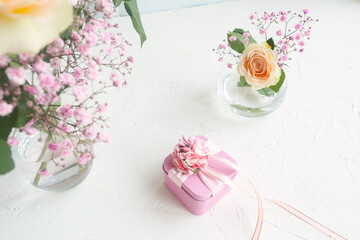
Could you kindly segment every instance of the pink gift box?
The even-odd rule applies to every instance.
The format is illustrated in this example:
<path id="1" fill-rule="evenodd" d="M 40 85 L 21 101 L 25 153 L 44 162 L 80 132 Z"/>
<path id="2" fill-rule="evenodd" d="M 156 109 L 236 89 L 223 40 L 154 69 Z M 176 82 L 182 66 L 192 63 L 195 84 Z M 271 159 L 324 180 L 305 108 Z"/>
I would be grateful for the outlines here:
<path id="1" fill-rule="evenodd" d="M 177 171 L 172 162 L 172 156 L 171 154 L 165 158 L 163 165 L 163 169 L 165 173 L 165 185 L 187 208 L 191 212 L 196 215 L 201 215 L 208 211 L 213 206 L 223 197 L 229 192 L 231 188 L 217 180 L 218 188 L 215 194 L 206 186 L 196 173 L 192 175 L 187 175 L 185 176 Z M 237 175 L 237 171 L 227 165 L 216 160 L 209 156 L 208 167 L 213 169 L 232 179 Z M 237 162 L 225 152 L 220 149 L 214 156 L 225 158 L 235 163 Z M 203 136 L 198 136 L 196 137 L 206 141 L 209 139 Z"/>

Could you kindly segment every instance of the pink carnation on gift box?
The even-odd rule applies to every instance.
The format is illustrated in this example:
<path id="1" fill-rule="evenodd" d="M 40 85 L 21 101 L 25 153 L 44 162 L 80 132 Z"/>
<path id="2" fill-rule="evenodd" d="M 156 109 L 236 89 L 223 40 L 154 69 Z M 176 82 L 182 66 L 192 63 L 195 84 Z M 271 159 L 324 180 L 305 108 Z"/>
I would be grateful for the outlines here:
<path id="1" fill-rule="evenodd" d="M 194 137 L 187 138 L 183 136 L 179 141 L 179 144 L 175 148 L 172 154 L 173 159 L 173 163 L 177 168 L 180 171 L 189 175 L 191 175 L 195 172 L 202 169 L 206 168 L 208 163 L 209 149 L 203 145 L 206 143 Z"/>

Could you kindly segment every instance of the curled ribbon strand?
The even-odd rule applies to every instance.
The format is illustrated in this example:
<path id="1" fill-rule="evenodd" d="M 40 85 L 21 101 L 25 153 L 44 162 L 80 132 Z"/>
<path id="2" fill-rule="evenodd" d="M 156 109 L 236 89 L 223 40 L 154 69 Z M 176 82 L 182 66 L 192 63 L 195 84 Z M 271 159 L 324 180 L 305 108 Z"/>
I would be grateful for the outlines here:
<path id="1" fill-rule="evenodd" d="M 303 221 L 307 223 L 319 231 L 325 234 L 331 238 L 335 240 L 347 240 L 346 238 L 340 235 L 326 227 L 314 220 L 295 208 L 285 203 L 278 200 L 268 199 L 263 199 L 279 207 Z M 251 240 L 258 240 L 260 236 L 261 231 L 263 222 L 263 214 L 262 199 L 259 194 L 255 186 L 251 180 L 240 168 L 240 167 L 227 159 L 213 155 L 208 156 L 227 165 L 235 169 L 242 175 L 247 179 L 254 191 L 258 204 L 258 214 L 257 223 Z M 244 194 L 248 197 L 253 198 L 255 197 L 248 193 L 239 187 L 234 181 L 223 174 L 216 171 L 208 167 L 200 171 L 211 176 Z M 207 185 L 207 181 L 200 172 L 199 174 L 200 177 L 207 186 L 211 189 L 212 188 Z"/>
<path id="2" fill-rule="evenodd" d="M 312 226 L 326 235 L 336 240 L 347 240 L 347 239 L 328 228 L 319 223 L 293 207 L 289 205 L 278 200 L 267 199 L 263 199 L 265 200 L 272 203 L 277 206 L 281 208 L 305 222 Z"/>

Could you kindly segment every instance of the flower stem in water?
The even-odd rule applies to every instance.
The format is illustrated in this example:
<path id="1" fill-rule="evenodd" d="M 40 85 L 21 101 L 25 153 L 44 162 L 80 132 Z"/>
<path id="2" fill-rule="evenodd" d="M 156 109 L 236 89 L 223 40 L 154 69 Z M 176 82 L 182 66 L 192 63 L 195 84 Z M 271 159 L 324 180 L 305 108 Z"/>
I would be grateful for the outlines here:
<path id="1" fill-rule="evenodd" d="M 46 169 L 48 162 L 49 161 L 44 161 L 46 162 L 42 162 L 40 166 L 39 170 L 36 175 L 34 179 L 33 185 L 36 186 L 38 186 L 39 180 L 40 182 L 41 174 L 38 172 L 43 170 Z"/>

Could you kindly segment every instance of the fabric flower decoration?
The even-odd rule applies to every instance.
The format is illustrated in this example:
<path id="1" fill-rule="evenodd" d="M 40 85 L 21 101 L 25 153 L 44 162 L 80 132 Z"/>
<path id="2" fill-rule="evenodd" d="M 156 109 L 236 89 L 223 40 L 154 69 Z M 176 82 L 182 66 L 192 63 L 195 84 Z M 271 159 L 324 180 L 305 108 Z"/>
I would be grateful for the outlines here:
<path id="1" fill-rule="evenodd" d="M 197 137 L 191 137 L 187 138 L 184 136 L 179 140 L 179 144 L 177 144 L 172 154 L 172 161 L 174 165 L 179 171 L 192 176 L 193 173 L 203 169 L 207 167 L 208 163 L 209 149 L 204 146 L 205 142 L 196 138 Z"/>

